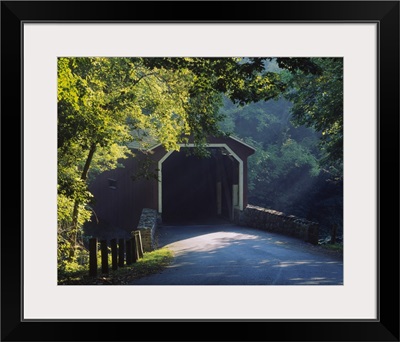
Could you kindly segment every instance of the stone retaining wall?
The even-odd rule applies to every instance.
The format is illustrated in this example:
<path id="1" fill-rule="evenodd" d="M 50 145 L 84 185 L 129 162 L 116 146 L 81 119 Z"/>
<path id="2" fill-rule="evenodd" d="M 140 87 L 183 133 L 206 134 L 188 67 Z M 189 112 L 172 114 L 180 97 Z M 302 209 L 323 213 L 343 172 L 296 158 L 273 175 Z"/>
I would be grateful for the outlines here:
<path id="1" fill-rule="evenodd" d="M 241 212 L 235 212 L 235 220 L 237 224 L 282 234 L 292 236 L 314 244 L 318 244 L 318 235 L 319 227 L 318 223 L 299 218 L 292 215 L 287 215 L 281 212 L 251 205 L 249 205 Z"/>
<path id="2" fill-rule="evenodd" d="M 156 210 L 147 208 L 143 208 L 142 211 L 138 226 L 136 230 L 140 231 L 143 249 L 144 252 L 152 251 L 156 249 L 158 245 L 156 239 L 156 233 L 158 218 L 158 214 Z"/>

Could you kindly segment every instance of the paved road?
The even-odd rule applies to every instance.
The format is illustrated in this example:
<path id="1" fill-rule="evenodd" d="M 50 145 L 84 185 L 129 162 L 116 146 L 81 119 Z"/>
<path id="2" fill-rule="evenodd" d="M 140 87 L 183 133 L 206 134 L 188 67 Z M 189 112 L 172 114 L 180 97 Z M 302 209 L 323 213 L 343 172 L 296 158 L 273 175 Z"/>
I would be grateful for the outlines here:
<path id="1" fill-rule="evenodd" d="M 160 273 L 136 280 L 131 284 L 142 285 L 343 285 L 343 264 L 342 259 L 324 252 L 318 247 L 293 238 L 229 224 L 222 225 L 184 226 L 167 226 L 159 227 L 158 234 L 159 247 L 166 246 L 174 251 L 175 257 L 173 263 Z"/>

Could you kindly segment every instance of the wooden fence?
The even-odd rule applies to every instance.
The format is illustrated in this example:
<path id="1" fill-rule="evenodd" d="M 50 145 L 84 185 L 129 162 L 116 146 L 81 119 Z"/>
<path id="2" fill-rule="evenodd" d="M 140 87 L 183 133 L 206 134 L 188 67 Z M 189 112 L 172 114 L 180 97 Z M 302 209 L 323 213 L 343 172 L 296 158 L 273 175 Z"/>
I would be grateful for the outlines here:
<path id="1" fill-rule="evenodd" d="M 109 247 L 107 239 L 98 241 L 97 237 L 89 240 L 89 275 L 94 277 L 97 276 L 98 268 L 98 250 L 100 244 L 101 260 L 101 270 L 102 274 L 109 274 L 109 252 L 111 249 L 111 264 L 112 270 L 116 270 L 120 267 L 124 267 L 126 265 L 131 265 L 141 258 L 143 258 L 143 248 L 140 231 L 135 231 L 132 233 L 133 237 L 127 240 L 123 239 L 112 239 Z"/>

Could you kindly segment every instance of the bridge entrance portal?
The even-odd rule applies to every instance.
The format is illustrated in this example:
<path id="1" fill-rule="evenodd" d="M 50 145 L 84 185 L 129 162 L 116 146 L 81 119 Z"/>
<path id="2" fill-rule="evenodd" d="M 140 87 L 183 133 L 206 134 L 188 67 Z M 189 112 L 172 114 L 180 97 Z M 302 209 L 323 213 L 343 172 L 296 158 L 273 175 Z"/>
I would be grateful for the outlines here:
<path id="1" fill-rule="evenodd" d="M 225 147 L 209 147 L 210 157 L 199 157 L 189 153 L 188 149 L 182 148 L 180 152 L 172 152 L 163 161 L 161 165 L 161 178 L 162 222 L 167 223 L 174 223 L 185 222 L 193 224 L 200 223 L 211 223 L 222 219 L 233 220 L 233 209 L 239 206 L 239 162 Z"/>

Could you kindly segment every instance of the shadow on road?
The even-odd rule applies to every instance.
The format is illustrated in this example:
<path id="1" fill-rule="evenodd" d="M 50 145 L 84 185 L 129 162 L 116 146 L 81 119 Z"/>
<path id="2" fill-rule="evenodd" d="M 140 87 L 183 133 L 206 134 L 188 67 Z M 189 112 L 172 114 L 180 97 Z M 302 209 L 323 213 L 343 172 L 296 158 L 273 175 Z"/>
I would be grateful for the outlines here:
<path id="1" fill-rule="evenodd" d="M 215 226 L 202 225 L 192 226 L 164 226 L 159 228 L 158 233 L 159 247 L 168 247 L 174 252 L 175 258 L 173 263 L 160 274 L 137 280 L 134 284 L 153 285 L 343 285 L 343 261 L 325 254 L 317 247 L 296 239 L 253 229 L 226 224 Z"/>

